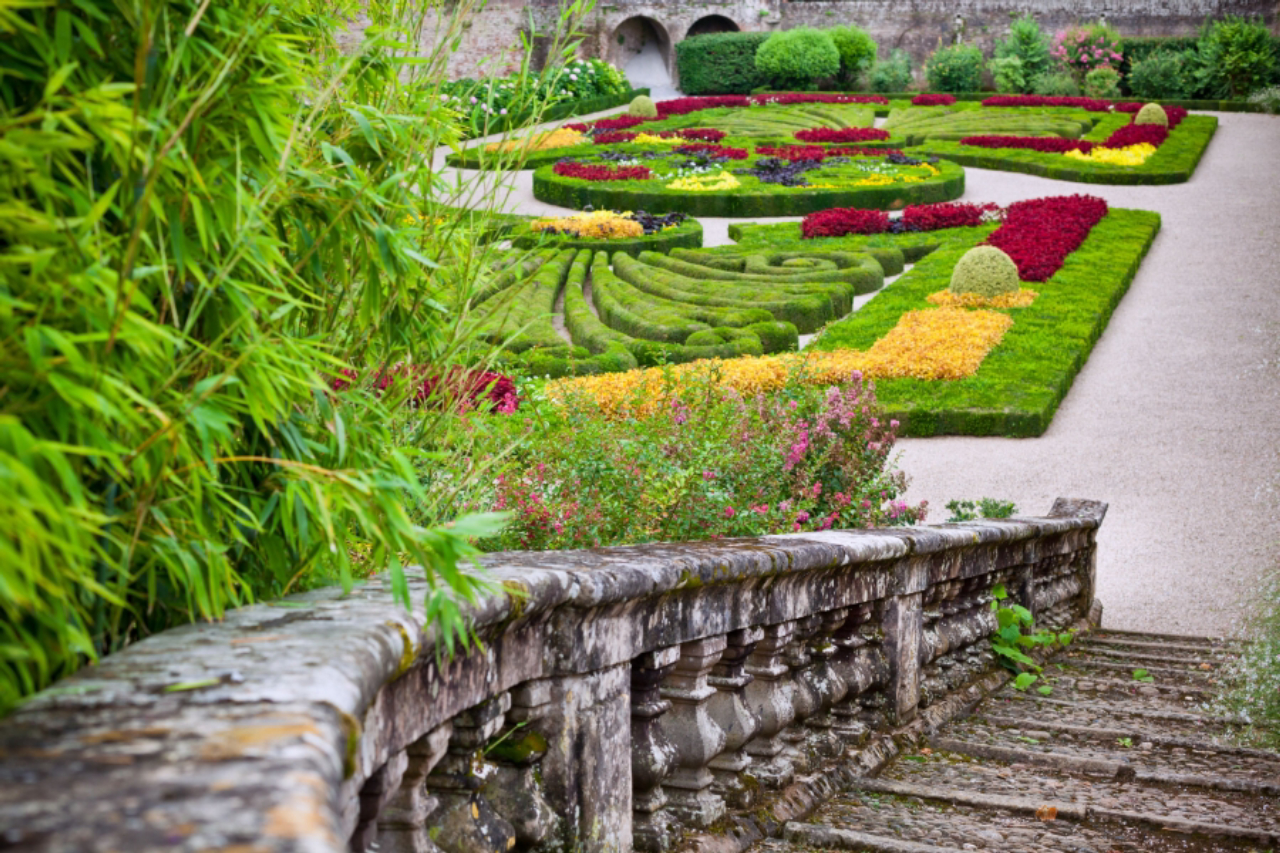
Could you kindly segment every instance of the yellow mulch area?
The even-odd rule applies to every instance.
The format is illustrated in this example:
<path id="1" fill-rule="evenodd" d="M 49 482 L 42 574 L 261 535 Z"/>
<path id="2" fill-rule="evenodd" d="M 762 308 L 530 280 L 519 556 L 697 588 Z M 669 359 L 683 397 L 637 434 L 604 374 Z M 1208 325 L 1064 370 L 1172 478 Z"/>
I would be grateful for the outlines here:
<path id="1" fill-rule="evenodd" d="M 989 298 L 973 293 L 958 294 L 945 290 L 931 294 L 926 298 L 929 303 L 942 307 L 975 308 L 993 308 L 1004 309 L 1029 307 L 1039 294 L 1035 291 L 1023 288 L 1015 292 L 1001 294 L 995 297 Z"/>

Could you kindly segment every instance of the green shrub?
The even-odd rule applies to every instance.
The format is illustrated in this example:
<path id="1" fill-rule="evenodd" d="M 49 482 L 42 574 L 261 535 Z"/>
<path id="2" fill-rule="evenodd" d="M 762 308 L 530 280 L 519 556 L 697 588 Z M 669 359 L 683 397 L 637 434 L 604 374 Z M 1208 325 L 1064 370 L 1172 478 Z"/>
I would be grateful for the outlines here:
<path id="1" fill-rule="evenodd" d="M 1228 16 L 1208 24 L 1202 32 L 1197 49 L 1197 81 L 1200 92 L 1214 98 L 1243 98 L 1266 85 L 1276 72 L 1277 57 L 1274 43 L 1265 25 L 1259 20 L 1251 21 L 1235 16 Z"/>
<path id="2" fill-rule="evenodd" d="M 1130 72 L 1127 78 L 1127 85 L 1131 93 L 1138 98 L 1179 100 L 1191 97 L 1194 83 L 1186 57 L 1179 53 L 1158 51 L 1132 63 Z"/>
<path id="3" fill-rule="evenodd" d="M 1029 91 L 1031 87 L 1030 78 L 1026 75 L 1022 60 L 1015 56 L 993 58 L 988 63 L 988 70 L 992 75 L 995 88 L 999 93 L 1024 93 Z"/>
<path id="4" fill-rule="evenodd" d="M 997 68 L 1004 69 L 1006 88 L 997 83 L 997 88 L 1001 91 L 1024 93 L 1030 91 L 1031 80 L 1051 70 L 1050 39 L 1041 29 L 1035 19 L 1028 15 L 1014 20 L 1011 24 L 1008 36 L 996 42 L 991 67 L 992 74 L 997 75 Z M 1016 66 L 1006 60 L 1018 59 Z M 1005 61 L 1000 66 L 995 64 L 1000 61 Z"/>
<path id="5" fill-rule="evenodd" d="M 1120 73 L 1111 66 L 1100 66 L 1088 72 L 1085 76 L 1084 92 L 1088 97 L 1103 99 L 1114 99 L 1120 96 Z"/>
<path id="6" fill-rule="evenodd" d="M 1256 92 L 1249 96 L 1248 101 L 1249 103 L 1258 107 L 1263 111 L 1272 114 L 1280 114 L 1280 86 L 1272 86 Z"/>
<path id="7" fill-rule="evenodd" d="M 626 114 L 629 116 L 652 119 L 658 117 L 658 112 L 655 103 L 649 96 L 643 95 L 639 95 L 631 101 Z"/>
<path id="8" fill-rule="evenodd" d="M 1060 71 L 1042 74 L 1033 79 L 1031 83 L 1031 89 L 1034 94 L 1048 96 L 1076 96 L 1080 95 L 1080 89 L 1073 76 L 1069 73 Z"/>
<path id="9" fill-rule="evenodd" d="M 834 77 L 840 72 L 840 55 L 830 35 L 815 29 L 803 27 L 774 33 L 758 48 L 755 59 L 756 68 L 767 78 L 769 85 L 780 90 L 810 90 L 818 80 Z"/>
<path id="10" fill-rule="evenodd" d="M 1136 115 L 1133 121 L 1134 124 L 1143 125 L 1153 125 L 1168 126 L 1168 117 L 1166 112 L 1160 105 L 1153 103 L 1148 103 L 1143 106 Z"/>
<path id="11" fill-rule="evenodd" d="M 926 62 L 925 68 L 928 86 L 931 91 L 960 93 L 980 90 L 983 61 L 981 50 L 974 45 L 958 44 L 941 48 L 933 53 Z"/>
<path id="12" fill-rule="evenodd" d="M 676 64 L 681 89 L 686 95 L 747 94 L 767 83 L 766 76 L 756 69 L 755 58 L 757 50 L 773 34 L 752 32 L 748 33 L 720 33 L 701 35 L 679 42 L 676 46 Z"/>
<path id="13" fill-rule="evenodd" d="M 868 73 L 868 84 L 872 92 L 881 93 L 897 93 L 906 91 L 913 85 L 913 77 L 910 56 L 904 49 L 894 49 L 888 60 L 876 62 Z"/>
<path id="14" fill-rule="evenodd" d="M 840 59 L 839 81 L 844 87 L 852 89 L 857 87 L 858 82 L 875 61 L 877 52 L 877 43 L 865 30 L 853 25 L 831 27 L 826 31 L 836 46 Z"/>
<path id="15" fill-rule="evenodd" d="M 1018 291 L 1020 287 L 1017 266 L 1007 254 L 995 246 L 981 245 L 968 250 L 957 262 L 951 276 L 949 290 L 956 294 L 972 293 L 987 298 Z"/>

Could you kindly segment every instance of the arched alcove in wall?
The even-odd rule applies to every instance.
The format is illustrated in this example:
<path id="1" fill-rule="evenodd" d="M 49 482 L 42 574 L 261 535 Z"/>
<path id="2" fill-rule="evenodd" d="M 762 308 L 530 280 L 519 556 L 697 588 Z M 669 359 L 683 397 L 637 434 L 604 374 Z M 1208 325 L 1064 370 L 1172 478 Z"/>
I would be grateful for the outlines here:
<path id="1" fill-rule="evenodd" d="M 741 30 L 738 24 L 728 17 L 717 14 L 711 14 L 703 17 L 694 22 L 686 34 L 686 38 L 706 34 L 728 32 L 737 32 Z"/>
<path id="2" fill-rule="evenodd" d="M 610 38 L 609 60 L 623 70 L 632 86 L 639 87 L 646 86 L 650 87 L 669 86 L 671 82 L 671 39 L 665 27 L 654 19 L 644 16 L 634 16 L 625 20 L 615 28 Z"/>

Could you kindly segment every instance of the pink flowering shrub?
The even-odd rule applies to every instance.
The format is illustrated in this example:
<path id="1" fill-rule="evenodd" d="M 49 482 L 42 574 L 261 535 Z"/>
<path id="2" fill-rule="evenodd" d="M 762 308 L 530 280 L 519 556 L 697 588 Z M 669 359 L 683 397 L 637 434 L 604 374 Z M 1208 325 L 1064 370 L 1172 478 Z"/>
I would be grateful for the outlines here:
<path id="1" fill-rule="evenodd" d="M 374 373 L 368 385 L 380 395 L 403 389 L 407 391 L 407 400 L 414 405 L 468 411 L 485 411 L 504 414 L 513 413 L 519 409 L 520 401 L 515 384 L 510 377 L 494 372 L 454 366 L 442 372 L 433 367 L 397 364 L 387 369 Z M 356 370 L 344 369 L 330 383 L 334 392 L 340 393 L 360 383 L 362 377 Z"/>
<path id="2" fill-rule="evenodd" d="M 907 478 L 892 465 L 898 424 L 879 414 L 872 385 L 856 374 L 841 386 L 822 389 L 796 385 L 779 394 L 745 398 L 709 383 L 683 387 L 663 412 L 640 420 L 604 420 L 593 405 L 542 406 L 528 421 L 516 451 L 496 476 L 485 508 L 512 513 L 503 534 L 480 544 L 487 549 L 548 549 L 663 541 L 683 541 L 836 528 L 904 525 L 925 519 L 926 507 L 902 500 Z"/>
<path id="3" fill-rule="evenodd" d="M 1079 81 L 1089 72 L 1103 66 L 1118 67 L 1123 59 L 1119 35 L 1113 30 L 1105 26 L 1093 25 L 1085 27 L 1072 27 L 1055 35 L 1050 53 L 1052 57 L 1063 63 Z"/>

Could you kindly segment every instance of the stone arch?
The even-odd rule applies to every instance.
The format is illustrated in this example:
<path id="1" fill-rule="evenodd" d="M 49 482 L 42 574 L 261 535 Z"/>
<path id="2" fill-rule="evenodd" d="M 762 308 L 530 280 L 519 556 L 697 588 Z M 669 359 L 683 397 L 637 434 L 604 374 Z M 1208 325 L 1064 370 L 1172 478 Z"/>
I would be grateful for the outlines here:
<path id="1" fill-rule="evenodd" d="M 609 60 L 622 69 L 633 86 L 661 86 L 670 85 L 672 81 L 672 41 L 666 27 L 658 21 L 648 16 L 636 15 L 623 20 L 611 33 L 608 48 Z"/>
<path id="2" fill-rule="evenodd" d="M 687 31 L 686 38 L 690 38 L 698 35 L 727 32 L 741 32 L 741 27 L 730 18 L 719 14 L 710 14 L 697 19 Z"/>

